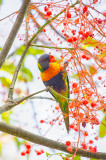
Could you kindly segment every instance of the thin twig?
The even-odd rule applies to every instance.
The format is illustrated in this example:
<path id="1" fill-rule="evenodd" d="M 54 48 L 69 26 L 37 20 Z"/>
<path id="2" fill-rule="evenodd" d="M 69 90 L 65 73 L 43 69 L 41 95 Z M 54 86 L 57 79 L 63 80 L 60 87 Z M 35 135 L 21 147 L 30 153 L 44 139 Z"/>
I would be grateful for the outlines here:
<path id="1" fill-rule="evenodd" d="M 3 122 L 0 122 L 0 131 L 10 134 L 17 137 L 22 138 L 31 142 L 36 143 L 34 144 L 39 144 L 50 148 L 55 149 L 68 153 L 74 154 L 74 153 L 76 150 L 76 148 L 74 147 L 72 147 L 72 151 L 71 152 L 67 151 L 67 146 L 63 143 L 58 142 L 47 138 L 45 138 L 41 136 L 39 136 L 30 132 L 24 130 L 17 127 L 12 126 Z M 106 153 L 100 152 L 94 153 L 86 150 L 78 149 L 77 149 L 76 155 L 90 158 L 105 159 L 106 159 Z"/>
<path id="2" fill-rule="evenodd" d="M 36 95 L 45 91 L 50 91 L 50 92 L 55 94 L 59 97 L 66 99 L 68 102 L 73 100 L 71 99 L 70 99 L 58 93 L 50 87 L 48 86 L 49 87 L 45 87 L 47 88 L 37 92 L 35 92 L 29 95 L 24 97 L 24 96 L 19 98 L 13 99 L 8 99 L 6 103 L 0 107 L 0 114 L 2 114 L 2 113 L 7 111 L 11 109 L 15 106 L 19 104 L 25 100 L 26 100 Z M 52 98 L 51 100 L 53 100 Z"/>
<path id="3" fill-rule="evenodd" d="M 20 69 L 24 58 L 28 50 L 29 46 L 28 44 L 27 44 L 23 53 L 17 66 L 15 70 L 11 84 L 9 90 L 8 96 L 8 100 L 12 100 L 13 98 L 13 92 L 15 84 L 18 74 L 18 73 Z"/>
<path id="4" fill-rule="evenodd" d="M 71 50 L 75 50 L 75 48 L 71 48 L 63 47 L 59 47 L 49 46 L 45 46 L 41 45 L 31 44 L 31 46 L 39 47 L 52 49 L 60 49 Z"/>
<path id="5" fill-rule="evenodd" d="M 99 28 L 98 30 L 94 25 L 94 24 L 87 19 L 84 14 L 80 13 L 84 19 L 86 19 L 90 25 L 91 25 L 94 30 L 95 30 L 101 35 L 106 38 L 105 32 L 104 34 L 103 32 L 104 31 Z"/>
<path id="6" fill-rule="evenodd" d="M 59 35 L 59 36 L 65 40 L 66 40 L 66 37 L 61 34 L 56 28 L 55 29 L 52 23 L 50 24 L 49 24 L 51 28 L 52 29 L 53 29 L 55 33 Z M 45 16 L 45 14 L 39 10 L 38 9 L 36 10 L 41 16 L 42 17 L 44 18 Z M 49 19 L 49 18 L 48 17 L 48 19 Z M 46 21 L 47 23 L 47 20 Z"/>
<path id="7" fill-rule="evenodd" d="M 46 89 L 36 92 L 25 97 L 24 96 L 22 97 L 11 100 L 8 100 L 5 104 L 0 107 L 0 114 L 2 114 L 2 113 L 12 109 L 13 107 L 19 104 L 25 100 L 26 100 L 33 96 L 43 92 L 46 91 L 48 91 L 47 87 Z"/>
<path id="8" fill-rule="evenodd" d="M 0 20 L 0 21 L 4 20 L 14 14 L 16 14 L 20 11 L 16 11 L 12 13 L 5 17 L 1 19 Z"/>
<path id="9" fill-rule="evenodd" d="M 33 114 L 33 118 L 35 122 L 36 127 L 38 131 L 38 133 L 41 137 L 42 136 L 41 129 L 40 130 L 38 121 L 36 108 L 35 104 L 33 100 L 30 100 L 29 103 L 30 103 Z M 27 83 L 26 85 L 27 89 L 27 90 L 29 94 L 29 88 Z"/>
<path id="10" fill-rule="evenodd" d="M 29 41 L 30 44 L 36 37 L 43 29 L 43 28 L 49 24 L 59 16 L 67 10 L 65 9 L 63 9 L 63 10 L 53 17 L 46 22 L 36 33 Z M 75 5 L 79 3 L 79 0 L 77 0 L 75 3 L 70 6 L 71 7 L 75 7 Z"/>
<path id="11" fill-rule="evenodd" d="M 28 20 L 27 20 L 26 21 L 26 44 L 28 41 L 28 36 L 29 36 L 28 32 L 28 28 L 29 24 Z M 26 20 L 27 18 L 28 17 L 28 13 L 26 13 Z"/>
<path id="12" fill-rule="evenodd" d="M 38 96 L 35 96 L 28 99 L 44 99 L 48 100 L 57 101 L 55 99 L 51 98 Z"/>
<path id="13" fill-rule="evenodd" d="M 2 65 L 3 64 L 8 53 L 11 47 L 16 36 L 21 25 L 26 11 L 29 4 L 30 0 L 23 0 L 23 2 L 18 14 L 15 22 L 9 35 L 6 41 L 2 50 L 0 54 L 0 69 Z"/>

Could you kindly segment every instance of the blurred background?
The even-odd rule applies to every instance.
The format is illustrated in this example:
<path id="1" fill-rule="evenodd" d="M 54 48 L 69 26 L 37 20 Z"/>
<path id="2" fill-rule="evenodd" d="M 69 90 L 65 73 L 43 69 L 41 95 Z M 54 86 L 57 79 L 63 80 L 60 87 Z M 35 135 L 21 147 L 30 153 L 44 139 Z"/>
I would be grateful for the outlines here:
<path id="1" fill-rule="evenodd" d="M 1 115 L 1 120 L 12 125 L 17 126 L 33 133 L 55 140 L 62 142 L 69 140 L 72 142 L 77 142 L 78 138 L 78 133 L 72 130 L 70 132 L 68 136 L 63 122 L 62 125 L 59 125 L 59 121 L 55 121 L 58 116 L 60 121 L 62 118 L 60 110 L 58 108 L 58 104 L 54 101 L 48 98 L 53 98 L 50 93 L 44 92 L 36 96 L 32 99 L 29 99 L 21 104 L 13 108 L 12 111 L 6 112 Z M 37 61 L 40 55 L 46 52 L 47 53 L 52 54 L 60 58 L 61 54 L 61 50 L 55 51 L 57 50 L 46 49 L 44 48 L 30 47 L 24 61 L 20 71 L 18 77 L 15 87 L 14 94 L 14 98 L 28 95 L 35 92 L 39 91 L 45 88 L 45 87 L 40 78 L 40 74 L 37 65 Z M 28 160 L 26 159 L 33 160 L 33 159 L 42 160 L 47 159 L 46 152 L 51 153 L 49 154 L 54 154 L 59 153 L 55 150 L 52 150 L 43 146 L 38 145 L 30 143 L 31 145 L 31 153 L 27 156 L 21 156 L 21 152 L 25 151 L 25 145 L 26 141 L 12 136 L 4 133 L 0 133 L 0 160 Z M 13 76 L 14 72 L 22 53 L 24 49 L 24 45 L 26 41 L 26 29 L 25 31 L 26 25 L 26 18 L 24 21 L 17 35 L 5 63 L 2 68 L 0 72 L 0 106 L 7 100 L 8 93 L 8 89 Z M 16 18 L 17 12 L 22 4 L 22 0 L 0 0 L 0 47 L 2 48 L 8 36 Z M 57 33 L 57 35 L 48 25 L 46 35 L 44 37 L 44 33 L 40 33 L 38 37 L 35 41 L 36 44 L 45 45 L 49 45 L 58 43 L 58 38 L 62 36 Z M 97 146 L 97 150 L 102 152 L 106 152 L 106 138 L 99 138 L 98 142 L 95 138 L 98 134 L 100 126 L 94 126 L 93 131 L 88 123 L 86 130 L 90 133 L 89 137 L 86 137 L 86 141 L 89 141 L 90 137 L 94 140 L 94 146 Z M 45 21 L 42 18 L 40 11 L 42 11 L 43 6 L 41 6 L 38 12 L 32 11 L 32 14 L 36 17 L 35 22 L 30 20 L 29 31 L 29 39 Z M 106 10 L 106 0 L 101 0 L 101 6 L 97 6 L 100 11 Z M 98 90 L 102 95 L 106 94 L 106 89 L 102 88 L 102 84 L 99 84 L 97 80 Z M 102 80 L 104 81 L 106 77 L 106 71 L 101 71 L 94 77 L 96 82 L 98 75 L 102 75 Z M 68 73 L 71 78 L 71 83 L 78 81 L 76 77 L 72 77 L 72 72 Z M 59 160 L 63 159 L 59 156 L 55 155 L 50 158 L 50 160 L 58 159 Z M 104 115 L 100 111 L 98 114 L 98 119 L 101 121 Z M 39 150 L 43 149 L 44 153 L 38 156 L 36 150 L 41 151 Z M 63 40 L 62 47 L 67 47 L 67 43 Z M 12 15 L 4 19 L 3 18 L 11 14 Z M 31 1 L 35 3 L 40 1 L 38 1 Z M 91 62 L 86 62 L 84 63 L 88 64 Z M 66 0 L 63 4 L 68 2 Z M 71 124 L 73 121 L 71 119 Z M 82 158 L 84 160 L 87 158 Z M 44 98 L 47 97 L 48 99 Z M 82 140 L 83 142 L 83 135 Z"/>

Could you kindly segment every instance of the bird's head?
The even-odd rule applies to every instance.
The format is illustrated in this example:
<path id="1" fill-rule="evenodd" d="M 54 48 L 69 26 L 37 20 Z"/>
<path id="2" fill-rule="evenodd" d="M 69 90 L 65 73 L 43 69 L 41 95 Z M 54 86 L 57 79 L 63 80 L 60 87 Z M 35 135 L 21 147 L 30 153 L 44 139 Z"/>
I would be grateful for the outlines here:
<path id="1" fill-rule="evenodd" d="M 56 60 L 54 57 L 54 56 L 47 54 L 43 54 L 38 60 L 38 67 L 41 72 L 43 72 L 49 68 L 50 64 L 50 63 L 54 63 Z"/>

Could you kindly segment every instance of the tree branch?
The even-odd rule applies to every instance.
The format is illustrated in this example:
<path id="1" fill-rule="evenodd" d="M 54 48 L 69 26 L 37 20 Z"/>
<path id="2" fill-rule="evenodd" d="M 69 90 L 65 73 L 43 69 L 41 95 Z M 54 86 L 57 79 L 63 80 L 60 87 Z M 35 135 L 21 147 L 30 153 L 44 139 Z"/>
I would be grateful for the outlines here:
<path id="1" fill-rule="evenodd" d="M 59 36 L 65 40 L 67 39 L 55 28 L 54 27 L 52 23 L 50 24 L 49 24 L 52 30 L 53 28 L 54 32 L 58 34 Z M 45 16 L 45 14 L 39 10 L 37 8 L 37 11 L 42 18 L 46 17 Z M 48 17 L 48 19 L 49 19 L 49 18 Z M 46 21 L 47 23 L 47 20 Z"/>
<path id="2" fill-rule="evenodd" d="M 25 97 L 22 97 L 14 99 L 9 101 L 9 100 L 3 105 L 0 107 L 0 114 L 2 114 L 2 113 L 7 111 L 11 109 L 15 106 L 19 104 L 25 100 L 26 100 L 31 97 L 40 93 L 45 92 L 43 91 L 48 91 L 47 87 L 46 89 L 36 92 Z"/>
<path id="3" fill-rule="evenodd" d="M 62 98 L 67 100 L 68 102 L 73 100 L 71 99 L 70 99 L 58 93 L 50 87 L 48 86 L 49 87 L 45 87 L 47 88 L 40 91 L 36 92 L 24 97 L 24 96 L 19 98 L 13 99 L 8 99 L 6 103 L 0 107 L 0 114 L 2 114 L 2 113 L 7 111 L 11 109 L 15 106 L 19 104 L 25 100 L 26 100 L 34 96 L 35 95 L 36 95 L 45 91 L 48 91 L 52 93 L 52 94 L 55 93 L 55 95 L 56 95 Z M 55 102 L 55 99 L 49 98 L 44 97 L 40 97 L 40 99 L 44 99 L 45 98 L 45 99 L 54 100 Z M 36 98 L 38 97 L 33 97 Z"/>
<path id="4" fill-rule="evenodd" d="M 23 0 L 23 2 L 18 14 L 15 22 L 9 35 L 6 41 L 2 50 L 0 54 L 0 69 L 2 65 L 3 64 L 8 53 L 12 45 L 14 40 L 21 25 L 26 11 L 29 4 L 30 0 Z"/>
<path id="5" fill-rule="evenodd" d="M 46 97 L 36 96 L 34 96 L 28 99 L 44 99 L 48 100 L 57 101 L 55 99 Z"/>
<path id="6" fill-rule="evenodd" d="M 64 144 L 50 139 L 46 138 L 43 137 L 32 133 L 24 130 L 17 127 L 14 127 L 10 125 L 3 122 L 0 122 L 0 131 L 10 134 L 17 137 L 22 138 L 31 142 L 36 143 L 34 144 L 39 144 L 50 148 L 59 150 L 65 152 L 69 153 L 74 154 L 75 151 L 77 150 L 76 155 L 77 155 L 90 158 L 105 159 L 106 159 L 106 153 L 99 152 L 95 153 L 85 150 L 79 149 L 77 149 L 74 147 L 72 148 L 72 152 L 67 151 L 67 146 Z"/>
<path id="7" fill-rule="evenodd" d="M 54 20 L 60 15 L 66 11 L 66 9 L 63 9 L 63 10 L 53 17 L 46 22 L 36 33 L 29 41 L 30 44 L 36 37 L 43 29 L 43 28 L 49 24 Z M 70 6 L 71 7 L 75 7 L 75 5 L 79 3 L 79 0 L 77 0 L 75 3 Z"/>
<path id="8" fill-rule="evenodd" d="M 75 50 L 75 48 L 71 48 L 63 47 L 59 47 L 49 46 L 45 46 L 41 45 L 31 44 L 31 46 L 39 47 L 52 49 L 60 49 L 71 50 Z"/>
<path id="9" fill-rule="evenodd" d="M 12 100 L 13 98 L 13 92 L 15 84 L 18 74 L 18 73 L 20 69 L 25 56 L 28 50 L 29 46 L 29 44 L 27 44 L 23 53 L 17 66 L 14 73 L 11 84 L 9 90 L 8 96 L 8 100 Z"/>

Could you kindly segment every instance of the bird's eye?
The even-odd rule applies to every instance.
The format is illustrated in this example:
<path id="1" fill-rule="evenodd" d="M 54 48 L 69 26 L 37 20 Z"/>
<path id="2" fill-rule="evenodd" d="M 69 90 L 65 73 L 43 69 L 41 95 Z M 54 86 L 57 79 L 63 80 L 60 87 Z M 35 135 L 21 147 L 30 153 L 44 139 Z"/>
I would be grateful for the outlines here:
<path id="1" fill-rule="evenodd" d="M 45 62 L 46 62 L 46 59 L 42 60 Z"/>

